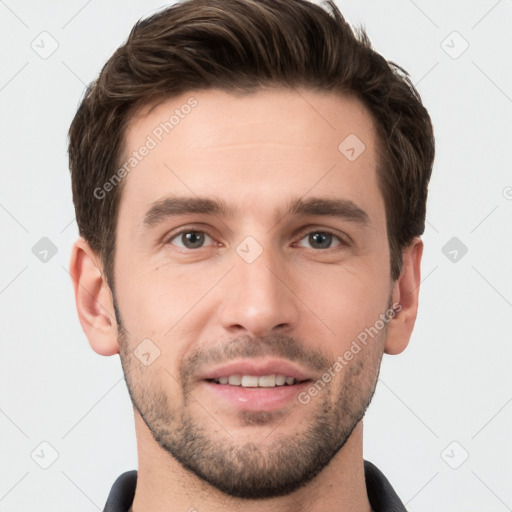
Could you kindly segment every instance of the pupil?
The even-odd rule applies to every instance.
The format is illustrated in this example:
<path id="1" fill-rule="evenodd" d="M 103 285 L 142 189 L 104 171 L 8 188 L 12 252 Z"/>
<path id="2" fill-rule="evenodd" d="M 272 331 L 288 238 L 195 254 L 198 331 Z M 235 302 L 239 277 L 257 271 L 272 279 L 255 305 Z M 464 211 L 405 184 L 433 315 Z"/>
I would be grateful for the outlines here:
<path id="1" fill-rule="evenodd" d="M 185 246 L 189 248 L 196 248 L 201 246 L 204 242 L 204 234 L 202 233 L 194 232 L 190 232 L 182 235 L 182 240 Z"/>
<path id="2" fill-rule="evenodd" d="M 311 245 L 315 245 L 320 248 L 328 248 L 330 245 L 332 241 L 332 237 L 333 236 L 328 233 L 315 233 L 311 235 L 310 236 L 310 241 Z"/>

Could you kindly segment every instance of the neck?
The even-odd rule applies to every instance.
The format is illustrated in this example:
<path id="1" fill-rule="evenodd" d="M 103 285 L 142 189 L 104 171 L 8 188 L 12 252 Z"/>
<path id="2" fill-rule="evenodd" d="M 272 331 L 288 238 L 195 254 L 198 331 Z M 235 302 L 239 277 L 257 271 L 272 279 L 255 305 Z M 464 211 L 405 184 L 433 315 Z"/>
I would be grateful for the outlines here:
<path id="1" fill-rule="evenodd" d="M 203 510 L 218 512 L 228 510 L 244 512 L 270 512 L 313 512 L 331 510 L 342 512 L 370 512 L 371 508 L 367 497 L 362 452 L 362 422 L 359 423 L 344 446 L 324 469 L 311 481 L 305 486 L 286 496 L 261 500 L 249 500 L 231 497 L 211 486 L 186 469 L 157 444 L 142 418 L 135 411 L 135 420 L 138 454 L 138 476 L 134 501 L 130 512 L 141 512 L 147 510 L 155 512 L 167 512 L 180 511 L 195 512 Z"/>

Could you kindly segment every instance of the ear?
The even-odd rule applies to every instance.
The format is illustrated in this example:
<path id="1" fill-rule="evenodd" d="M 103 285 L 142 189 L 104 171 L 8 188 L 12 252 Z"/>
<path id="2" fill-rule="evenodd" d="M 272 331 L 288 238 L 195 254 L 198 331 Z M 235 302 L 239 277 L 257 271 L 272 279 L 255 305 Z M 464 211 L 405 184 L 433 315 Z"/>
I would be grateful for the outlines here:
<path id="1" fill-rule="evenodd" d="M 401 274 L 394 284 L 392 295 L 392 306 L 395 311 L 395 316 L 388 322 L 387 337 L 385 347 L 385 353 L 390 354 L 399 354 L 406 348 L 409 342 L 415 322 L 417 314 L 420 283 L 421 279 L 420 270 L 421 261 L 423 250 L 423 243 L 420 238 L 416 237 L 407 248 L 402 251 L 402 270 Z"/>
<path id="2" fill-rule="evenodd" d="M 109 356 L 118 353 L 118 339 L 117 324 L 114 311 L 112 293 L 103 274 L 101 260 L 84 239 L 80 238 L 73 245 L 70 263 L 70 274 L 72 278 L 78 315 L 83 330 L 86 335 L 93 350 L 101 355 Z"/>

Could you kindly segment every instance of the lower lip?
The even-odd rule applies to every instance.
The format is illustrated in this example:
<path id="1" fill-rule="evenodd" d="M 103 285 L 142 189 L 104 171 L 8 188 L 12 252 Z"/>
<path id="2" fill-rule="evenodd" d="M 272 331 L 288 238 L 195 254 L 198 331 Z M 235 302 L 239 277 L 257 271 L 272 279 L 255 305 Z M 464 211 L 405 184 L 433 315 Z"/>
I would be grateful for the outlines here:
<path id="1" fill-rule="evenodd" d="M 208 389 L 227 402 L 232 406 L 242 410 L 253 411 L 270 411 L 279 409 L 297 400 L 297 395 L 310 385 L 308 380 L 298 384 L 280 386 L 266 388 L 260 387 L 250 387 L 234 386 L 226 384 L 219 384 L 209 381 L 203 381 Z"/>

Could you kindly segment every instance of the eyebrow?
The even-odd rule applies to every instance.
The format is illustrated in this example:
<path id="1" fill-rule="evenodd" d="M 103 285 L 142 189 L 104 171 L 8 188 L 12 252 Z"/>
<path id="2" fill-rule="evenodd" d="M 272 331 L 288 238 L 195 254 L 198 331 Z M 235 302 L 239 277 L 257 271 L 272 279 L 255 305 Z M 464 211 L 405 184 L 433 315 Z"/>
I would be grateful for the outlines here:
<path id="1" fill-rule="evenodd" d="M 313 197 L 306 200 L 299 198 L 289 203 L 287 214 L 291 214 L 309 216 L 325 216 L 338 217 L 344 220 L 357 223 L 366 226 L 370 224 L 370 220 L 368 214 L 362 209 L 357 206 L 353 201 L 344 199 L 338 199 L 316 198 Z"/>
<path id="2" fill-rule="evenodd" d="M 222 200 L 199 197 L 167 197 L 154 203 L 147 212 L 144 217 L 144 225 L 149 228 L 158 224 L 170 217 L 191 214 L 204 214 L 227 217 L 234 215 L 234 211 Z"/>
<path id="3" fill-rule="evenodd" d="M 145 214 L 143 223 L 145 227 L 150 228 L 171 217 L 190 214 L 203 214 L 224 217 L 235 217 L 235 210 L 221 200 L 201 197 L 167 197 L 154 203 Z M 312 198 L 306 199 L 299 198 L 289 202 L 283 217 L 290 214 L 299 216 L 325 216 L 336 217 L 365 226 L 370 223 L 368 214 L 353 202 L 345 199 Z"/>

